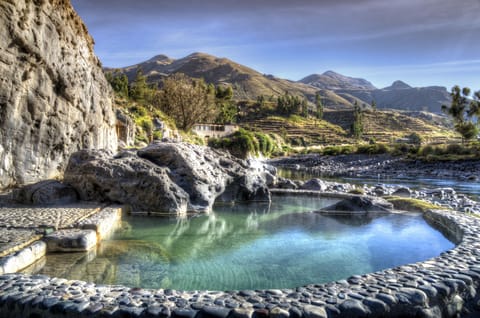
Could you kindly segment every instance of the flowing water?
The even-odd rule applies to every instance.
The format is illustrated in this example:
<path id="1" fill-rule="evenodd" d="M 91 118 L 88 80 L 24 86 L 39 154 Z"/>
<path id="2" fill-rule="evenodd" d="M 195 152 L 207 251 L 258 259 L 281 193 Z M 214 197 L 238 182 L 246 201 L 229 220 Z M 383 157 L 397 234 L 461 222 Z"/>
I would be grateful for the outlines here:
<path id="1" fill-rule="evenodd" d="M 256 204 L 216 207 L 213 213 L 181 220 L 143 217 L 126 217 L 124 229 L 117 233 L 113 239 L 105 241 L 92 253 L 50 254 L 43 264 L 37 265 L 35 272 L 72 279 L 79 279 L 108 284 L 121 284 L 134 287 L 153 288 L 168 288 L 188 290 L 206 289 L 211 290 L 289 288 L 314 283 L 320 283 L 343 279 L 355 274 L 361 274 L 427 259 L 455 246 L 439 232 L 432 228 L 417 214 L 392 214 L 373 217 L 332 217 L 309 212 L 334 203 L 336 199 L 315 198 L 304 196 L 274 196 L 272 205 Z"/>

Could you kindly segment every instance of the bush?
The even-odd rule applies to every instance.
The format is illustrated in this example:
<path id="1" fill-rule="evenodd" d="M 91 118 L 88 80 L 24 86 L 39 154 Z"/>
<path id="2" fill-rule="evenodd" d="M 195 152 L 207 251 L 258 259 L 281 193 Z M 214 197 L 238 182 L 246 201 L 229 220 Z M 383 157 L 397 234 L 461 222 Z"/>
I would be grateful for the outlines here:
<path id="1" fill-rule="evenodd" d="M 419 145 L 423 142 L 423 139 L 418 133 L 414 132 L 407 136 L 407 137 L 410 141 L 412 144 Z"/>
<path id="2" fill-rule="evenodd" d="M 276 149 L 275 144 L 271 137 L 266 134 L 260 132 L 256 132 L 255 134 L 255 138 L 256 138 L 259 144 L 259 152 L 266 156 L 268 156 Z"/>
<path id="3" fill-rule="evenodd" d="M 417 154 L 419 150 L 419 147 L 416 145 L 409 144 L 403 143 L 399 143 L 401 144 L 394 144 L 393 146 L 393 150 L 391 150 L 391 154 L 395 156 L 400 156 L 410 154 Z"/>
<path id="4" fill-rule="evenodd" d="M 235 156 L 242 158 L 246 158 L 250 155 L 257 155 L 262 154 L 269 157 L 276 149 L 276 145 L 270 136 L 259 132 L 254 133 L 245 129 L 241 129 L 228 137 L 217 139 L 211 138 L 208 143 L 210 147 L 226 149 Z"/>
<path id="5" fill-rule="evenodd" d="M 364 195 L 364 190 L 360 188 L 356 188 L 351 190 L 347 193 L 359 195 Z"/>
<path id="6" fill-rule="evenodd" d="M 388 146 L 384 144 L 376 143 L 374 144 L 359 145 L 357 149 L 357 153 L 362 154 L 371 154 L 369 155 L 377 154 L 381 154 L 388 153 L 390 150 Z"/>
<path id="7" fill-rule="evenodd" d="M 129 111 L 136 117 L 143 117 L 147 115 L 148 113 L 148 112 L 143 106 L 135 105 L 131 105 L 133 106 L 129 107 Z"/>

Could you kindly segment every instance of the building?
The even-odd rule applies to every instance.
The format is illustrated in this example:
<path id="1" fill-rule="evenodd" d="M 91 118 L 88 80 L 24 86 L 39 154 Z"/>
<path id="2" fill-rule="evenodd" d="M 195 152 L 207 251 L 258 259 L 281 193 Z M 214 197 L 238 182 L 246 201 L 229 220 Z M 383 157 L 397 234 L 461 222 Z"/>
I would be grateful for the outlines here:
<path id="1" fill-rule="evenodd" d="M 239 130 L 239 126 L 231 124 L 224 125 L 212 124 L 196 124 L 191 130 L 204 139 L 215 138 L 219 138 L 224 137 L 230 135 Z"/>

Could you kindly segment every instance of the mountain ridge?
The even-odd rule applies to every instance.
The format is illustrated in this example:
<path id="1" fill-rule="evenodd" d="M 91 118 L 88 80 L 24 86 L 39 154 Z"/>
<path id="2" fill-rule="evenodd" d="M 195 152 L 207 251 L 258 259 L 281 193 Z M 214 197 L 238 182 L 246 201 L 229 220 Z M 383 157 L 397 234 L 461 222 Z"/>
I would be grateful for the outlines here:
<path id="1" fill-rule="evenodd" d="M 346 76 L 330 70 L 320 74 L 311 74 L 298 81 L 279 78 L 272 75 L 263 74 L 254 69 L 224 57 L 220 57 L 200 52 L 195 52 L 182 58 L 174 59 L 162 54 L 157 55 L 143 62 L 120 68 L 105 68 L 106 71 L 118 70 L 127 75 L 130 81 L 134 80 L 138 70 L 142 70 L 148 82 L 160 84 L 163 79 L 175 73 L 183 73 L 191 77 L 202 78 L 208 83 L 219 85 L 231 85 L 234 91 L 234 99 L 239 100 L 255 100 L 260 96 L 279 96 L 287 93 L 292 95 L 303 96 L 314 102 L 316 92 L 321 95 L 324 106 L 333 109 L 339 109 L 352 108 L 354 104 L 363 105 L 370 105 L 374 101 L 378 108 L 440 112 L 442 105 L 450 103 L 450 97 L 445 87 L 434 86 L 424 87 L 413 87 L 400 80 L 394 81 L 391 86 L 379 89 L 366 79 Z"/>

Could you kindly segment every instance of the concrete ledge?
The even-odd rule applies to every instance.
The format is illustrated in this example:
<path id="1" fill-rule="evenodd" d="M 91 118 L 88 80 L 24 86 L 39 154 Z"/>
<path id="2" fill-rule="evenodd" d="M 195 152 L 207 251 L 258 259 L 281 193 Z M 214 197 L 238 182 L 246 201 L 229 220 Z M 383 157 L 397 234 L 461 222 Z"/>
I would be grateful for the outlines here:
<path id="1" fill-rule="evenodd" d="M 29 246 L 17 252 L 6 257 L 0 259 L 0 274 L 14 273 L 27 267 L 34 263 L 41 258 L 46 255 L 46 244 L 41 241 L 37 241 Z"/>
<path id="2" fill-rule="evenodd" d="M 97 236 L 95 231 L 91 230 L 70 229 L 66 230 L 62 230 L 54 232 L 44 237 L 44 241 L 46 242 L 47 246 L 47 252 L 83 252 L 89 250 L 97 245 Z"/>
<path id="3" fill-rule="evenodd" d="M 36 275 L 9 274 L 0 276 L 0 317 L 129 317 L 252 318 L 268 317 L 277 318 L 389 317 L 478 317 L 480 296 L 480 219 L 463 214 L 446 211 L 431 211 L 425 214 L 425 218 L 447 234 L 457 238 L 459 243 L 457 247 L 429 260 L 363 275 L 353 276 L 345 280 L 324 284 L 314 284 L 291 289 L 271 290 L 251 290 L 222 292 L 202 291 L 149 290 L 119 286 L 98 285 L 90 283 Z"/>
<path id="4" fill-rule="evenodd" d="M 77 228 L 92 230 L 96 232 L 97 236 L 97 240 L 100 241 L 103 239 L 108 239 L 115 231 L 120 226 L 122 217 L 123 210 L 123 206 L 108 206 L 100 211 L 100 212 L 76 224 Z"/>

